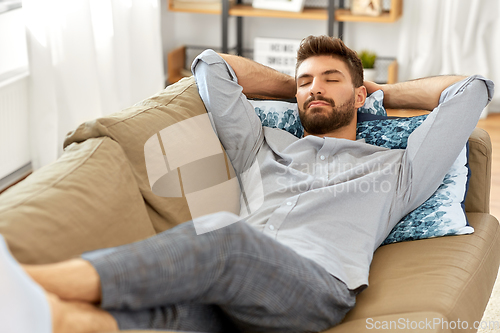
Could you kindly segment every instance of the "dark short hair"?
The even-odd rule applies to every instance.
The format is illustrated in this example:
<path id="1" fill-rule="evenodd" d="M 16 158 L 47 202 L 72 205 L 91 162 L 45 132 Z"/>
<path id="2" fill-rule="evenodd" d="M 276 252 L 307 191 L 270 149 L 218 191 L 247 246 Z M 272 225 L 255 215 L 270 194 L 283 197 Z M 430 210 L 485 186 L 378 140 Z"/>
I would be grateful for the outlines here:
<path id="1" fill-rule="evenodd" d="M 346 46 L 341 39 L 322 35 L 320 36 L 309 36 L 303 39 L 298 50 L 297 55 L 296 73 L 303 61 L 313 56 L 321 56 L 325 55 L 342 60 L 348 67 L 354 87 L 359 87 L 363 85 L 363 67 L 361 61 L 356 52 Z"/>

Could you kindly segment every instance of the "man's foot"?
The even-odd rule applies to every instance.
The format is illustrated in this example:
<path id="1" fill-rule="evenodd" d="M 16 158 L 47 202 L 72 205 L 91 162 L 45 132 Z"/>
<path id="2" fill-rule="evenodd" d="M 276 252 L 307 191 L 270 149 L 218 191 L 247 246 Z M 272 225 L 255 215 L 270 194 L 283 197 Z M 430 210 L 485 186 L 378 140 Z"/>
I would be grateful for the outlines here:
<path id="1" fill-rule="evenodd" d="M 115 319 L 107 312 L 88 303 L 80 302 L 70 302 L 62 300 L 57 296 L 47 292 L 47 297 L 53 316 L 52 315 L 53 333 L 84 333 L 107 332 L 111 332 L 118 331 L 119 329 Z"/>
<path id="2" fill-rule="evenodd" d="M 93 332 L 106 331 L 110 332 L 119 330 L 115 319 L 108 313 L 88 303 L 82 302 L 70 302 L 62 300 L 56 295 L 44 290 L 32 279 L 12 256 L 2 236 L 0 234 L 0 333 L 89 333 Z"/>
<path id="3" fill-rule="evenodd" d="M 10 253 L 6 244 L 2 236 L 0 234 L 0 332 L 33 333 L 52 333 L 51 312 L 50 307 L 45 293 L 42 288 L 33 281 L 24 271 Z"/>
<path id="4" fill-rule="evenodd" d="M 61 299 L 67 301 L 92 303 L 97 304 L 101 302 L 100 278 L 97 272 L 89 262 L 78 258 L 61 262 L 41 265 L 22 265 L 22 267 L 27 274 L 46 291 L 57 296 Z"/>

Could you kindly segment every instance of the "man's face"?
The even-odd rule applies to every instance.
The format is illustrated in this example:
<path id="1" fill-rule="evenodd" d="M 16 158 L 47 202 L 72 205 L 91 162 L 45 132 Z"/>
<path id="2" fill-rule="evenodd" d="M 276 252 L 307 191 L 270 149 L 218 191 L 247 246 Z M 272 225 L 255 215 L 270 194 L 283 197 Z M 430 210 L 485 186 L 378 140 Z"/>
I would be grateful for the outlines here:
<path id="1" fill-rule="evenodd" d="M 360 107 L 357 95 L 357 91 L 353 86 L 350 73 L 346 64 L 342 61 L 336 58 L 329 56 L 315 56 L 307 59 L 299 66 L 297 73 L 297 92 L 296 96 L 298 104 L 300 118 L 305 130 L 307 134 L 318 135 L 326 134 L 348 125 L 353 121 L 356 110 Z"/>

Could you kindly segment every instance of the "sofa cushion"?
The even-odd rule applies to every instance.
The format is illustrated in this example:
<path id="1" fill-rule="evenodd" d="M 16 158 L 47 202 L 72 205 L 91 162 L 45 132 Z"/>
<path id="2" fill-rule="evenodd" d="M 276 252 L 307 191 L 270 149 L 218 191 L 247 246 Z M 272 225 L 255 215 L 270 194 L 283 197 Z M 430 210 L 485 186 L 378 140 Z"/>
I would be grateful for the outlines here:
<path id="1" fill-rule="evenodd" d="M 39 264 L 61 261 L 94 249 L 116 246 L 146 238 L 155 234 L 131 168 L 123 151 L 117 143 L 108 138 L 99 138 L 71 144 L 57 161 L 38 170 L 23 181 L 0 195 L 0 232 L 5 238 L 14 256 L 22 263 Z"/>
<path id="2" fill-rule="evenodd" d="M 204 148 L 204 141 L 211 142 L 218 139 L 212 129 L 204 136 L 196 137 L 196 126 L 205 129 L 209 119 L 197 88 L 194 78 L 190 77 L 182 80 L 154 96 L 132 107 L 109 116 L 82 124 L 66 138 L 65 145 L 86 140 L 93 137 L 110 137 L 122 147 L 131 165 L 141 193 L 156 231 L 160 232 L 193 218 L 192 215 L 207 214 L 217 211 L 224 210 L 239 214 L 239 187 L 233 169 L 219 143 L 217 153 L 203 154 L 198 162 L 192 155 L 193 147 L 192 142 Z M 218 179 L 223 176 L 230 182 L 211 184 L 209 180 Z M 206 192 L 196 186 L 203 183 L 211 189 Z M 181 137 L 178 133 L 185 133 L 188 129 L 195 133 Z M 212 165 L 214 170 L 199 168 L 204 165 Z M 171 154 L 175 154 L 176 161 L 173 161 Z M 193 205 L 192 201 L 197 201 L 198 205 Z M 174 184 L 179 188 L 174 191 Z M 209 206 L 213 211 L 207 211 Z"/>
<path id="3" fill-rule="evenodd" d="M 297 103 L 284 101 L 266 100 L 249 100 L 256 113 L 259 117 L 263 126 L 282 129 L 287 131 L 295 136 L 299 138 L 303 137 L 304 131 L 298 113 Z"/>
<path id="4" fill-rule="evenodd" d="M 384 94 L 382 90 L 378 90 L 367 96 L 367 97 L 363 106 L 358 109 L 358 113 L 369 114 L 380 116 L 386 116 L 387 113 L 383 104 Z"/>

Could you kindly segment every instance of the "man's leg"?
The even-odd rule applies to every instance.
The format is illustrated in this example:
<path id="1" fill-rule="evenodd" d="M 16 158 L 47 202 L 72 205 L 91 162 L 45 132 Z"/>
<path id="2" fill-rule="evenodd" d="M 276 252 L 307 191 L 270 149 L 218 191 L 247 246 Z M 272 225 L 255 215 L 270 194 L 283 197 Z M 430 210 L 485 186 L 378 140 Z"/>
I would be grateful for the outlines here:
<path id="1" fill-rule="evenodd" d="M 100 302 L 101 298 L 99 275 L 88 261 L 81 259 L 74 259 L 63 262 L 45 265 L 23 265 L 24 270 L 47 291 L 52 294 L 50 298 L 51 307 L 57 309 L 60 327 L 72 327 L 71 323 L 78 323 L 78 327 L 91 331 L 91 327 L 98 331 L 113 324 L 118 328 L 115 317 L 120 321 L 122 329 L 135 328 L 153 329 L 157 328 L 175 330 L 213 332 L 221 333 L 228 332 L 234 333 L 239 331 L 224 314 L 218 306 L 201 304 L 179 304 L 163 307 L 158 307 L 142 310 L 125 310 L 106 312 L 90 304 Z M 71 332 L 77 332 L 70 329 Z"/>
<path id="2" fill-rule="evenodd" d="M 214 305 L 194 304 L 177 304 L 169 306 L 130 311 L 124 310 L 107 312 L 91 304 L 98 304 L 101 300 L 101 288 L 99 275 L 92 265 L 88 261 L 81 259 L 72 259 L 64 262 L 42 265 L 23 265 L 24 270 L 49 293 L 48 298 L 53 314 L 57 311 L 56 325 L 58 329 L 53 332 L 69 332 L 76 333 L 79 328 L 84 332 L 101 331 L 105 329 L 112 331 L 119 329 L 115 317 L 119 319 L 121 329 L 132 328 L 158 328 L 175 330 L 213 332 L 221 333 L 228 332 L 234 333 L 239 331 L 224 314 L 220 308 Z M 3 328 L 0 324 L 0 333 Z"/>
<path id="3" fill-rule="evenodd" d="M 134 328 L 124 324 L 123 311 L 140 311 L 179 304 L 216 304 L 243 330 L 273 332 L 296 331 L 321 331 L 339 323 L 346 313 L 354 306 L 355 296 L 344 284 L 327 273 L 323 268 L 253 228 L 244 222 L 231 223 L 226 227 L 197 236 L 192 222 L 188 222 L 143 241 L 115 248 L 91 252 L 83 255 L 83 259 L 89 261 L 100 277 L 102 299 L 100 305 L 114 315 L 121 329 Z M 219 218 L 226 222 L 237 221 L 237 216 L 227 213 L 219 213 L 206 218 Z"/>
<path id="4" fill-rule="evenodd" d="M 178 304 L 170 306 L 131 311 L 123 310 L 110 313 L 91 304 L 100 302 L 100 284 L 99 277 L 95 269 L 84 259 L 73 259 L 61 263 L 42 265 L 23 265 L 24 270 L 48 292 L 51 292 L 47 296 L 53 314 L 57 314 L 57 318 L 53 318 L 56 325 L 54 332 L 68 332 L 75 333 L 80 329 L 84 332 L 95 332 L 105 330 L 114 331 L 119 329 L 115 317 L 120 319 L 122 329 L 129 328 L 159 328 L 186 331 L 197 331 L 222 333 L 227 332 L 236 333 L 237 329 L 224 315 L 220 308 L 214 305 L 192 304 Z M 0 323 L 0 333 L 3 327 Z"/>
<path id="5" fill-rule="evenodd" d="M 102 294 L 101 306 L 110 311 L 122 329 L 131 328 L 169 328 L 165 327 L 142 327 L 144 322 L 168 323 L 168 311 L 164 311 L 180 304 L 188 306 L 217 305 L 241 330 L 250 331 L 283 332 L 320 331 L 337 324 L 354 304 L 355 300 L 354 294 L 341 282 L 331 276 L 321 267 L 254 229 L 244 222 L 232 223 L 227 227 L 201 235 L 196 235 L 193 223 L 188 222 L 163 233 L 143 241 L 115 248 L 96 251 L 82 256 L 92 264 L 79 260 L 54 265 L 44 272 L 32 273 L 42 285 L 47 284 L 47 289 L 52 290 L 64 298 L 92 302 L 97 302 Z M 210 216 L 231 222 L 237 216 L 227 213 Z M 189 323 L 197 320 L 191 316 L 185 316 Z"/>
<path id="6" fill-rule="evenodd" d="M 232 333 L 236 333 L 240 332 L 239 328 L 226 315 L 221 308 L 215 305 L 199 304 L 188 303 L 190 304 L 180 304 L 161 307 L 157 307 L 144 310 L 131 310 L 109 311 L 119 323 L 120 329 L 125 330 L 129 329 L 166 330 L 195 332 Z"/>

